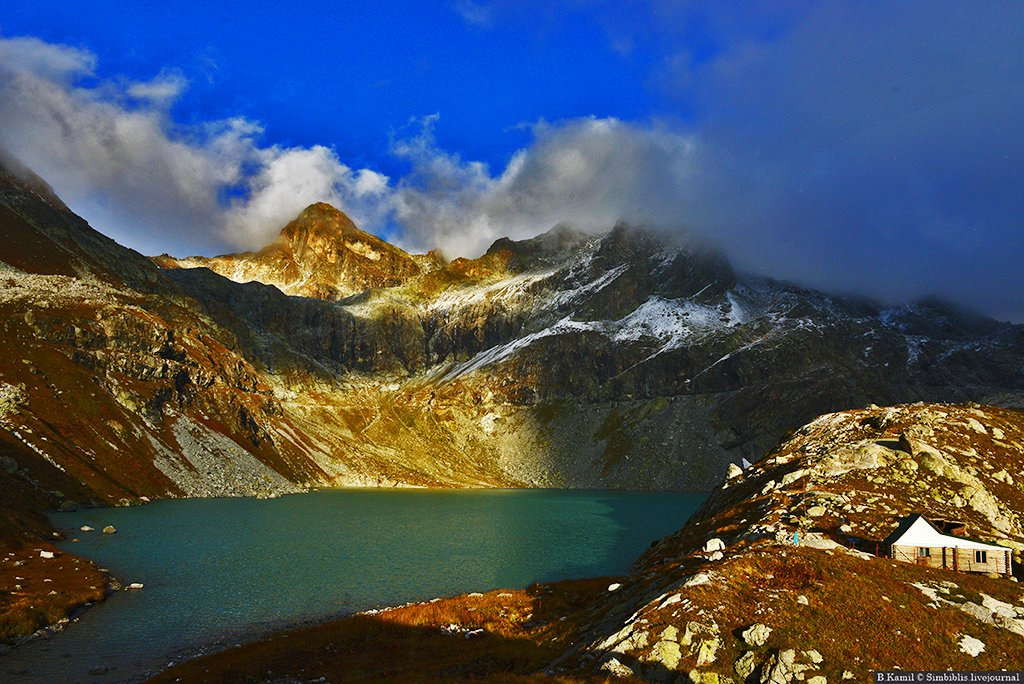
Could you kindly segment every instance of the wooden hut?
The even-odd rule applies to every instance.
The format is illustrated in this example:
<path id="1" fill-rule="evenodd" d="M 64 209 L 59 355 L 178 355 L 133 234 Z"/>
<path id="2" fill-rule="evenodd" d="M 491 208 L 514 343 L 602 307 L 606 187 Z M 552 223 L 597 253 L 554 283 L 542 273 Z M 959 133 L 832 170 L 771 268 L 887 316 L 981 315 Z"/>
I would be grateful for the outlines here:
<path id="1" fill-rule="evenodd" d="M 1006 547 L 965 537 L 965 524 L 949 521 L 938 521 L 939 525 L 934 524 L 919 514 L 914 514 L 902 520 L 899 526 L 882 543 L 889 551 L 893 559 L 925 566 L 968 572 L 1012 574 L 1012 550 Z"/>

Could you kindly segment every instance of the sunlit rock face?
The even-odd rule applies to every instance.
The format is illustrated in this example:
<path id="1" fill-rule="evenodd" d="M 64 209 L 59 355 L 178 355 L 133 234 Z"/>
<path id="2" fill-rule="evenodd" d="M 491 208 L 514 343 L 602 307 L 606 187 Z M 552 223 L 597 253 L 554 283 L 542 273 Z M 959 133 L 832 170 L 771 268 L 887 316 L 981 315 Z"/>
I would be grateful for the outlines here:
<path id="1" fill-rule="evenodd" d="M 335 300 L 373 288 L 398 286 L 426 270 L 439 266 L 440 262 L 426 254 L 417 258 L 390 244 L 357 228 L 347 215 L 328 204 L 317 203 L 304 210 L 299 216 L 284 227 L 276 241 L 257 252 L 224 255 L 210 258 L 196 257 L 180 259 L 165 256 L 155 259 L 163 268 L 190 268 L 205 267 L 236 282 L 259 282 L 275 286 L 286 294 L 329 300 Z"/>

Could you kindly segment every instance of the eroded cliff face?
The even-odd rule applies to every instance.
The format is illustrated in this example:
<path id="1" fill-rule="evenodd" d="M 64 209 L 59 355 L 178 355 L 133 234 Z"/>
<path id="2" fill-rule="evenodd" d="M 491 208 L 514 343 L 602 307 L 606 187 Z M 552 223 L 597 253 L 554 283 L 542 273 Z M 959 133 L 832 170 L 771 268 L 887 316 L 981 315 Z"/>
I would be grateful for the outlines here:
<path id="1" fill-rule="evenodd" d="M 0 392 L 5 398 L 0 421 L 6 469 L 0 475 L 9 489 L 27 489 L 53 507 L 71 501 L 133 502 L 141 497 L 234 494 L 274 494 L 329 480 L 331 475 L 297 449 L 281 448 L 272 433 L 283 421 L 280 403 L 258 371 L 239 353 L 233 336 L 205 317 L 200 308 L 144 258 L 96 234 L 83 222 L 12 175 L 0 176 L 6 259 L 0 269 L 0 339 L 6 351 L 0 357 Z"/>

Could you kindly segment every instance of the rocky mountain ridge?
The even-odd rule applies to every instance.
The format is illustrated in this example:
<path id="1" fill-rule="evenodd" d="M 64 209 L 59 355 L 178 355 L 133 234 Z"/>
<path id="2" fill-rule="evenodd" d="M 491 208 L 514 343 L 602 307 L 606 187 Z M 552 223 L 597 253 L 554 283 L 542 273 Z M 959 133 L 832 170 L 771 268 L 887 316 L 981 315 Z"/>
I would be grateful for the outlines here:
<path id="1" fill-rule="evenodd" d="M 164 254 L 153 259 L 161 268 L 207 268 L 236 282 L 255 281 L 274 286 L 286 294 L 329 300 L 336 300 L 374 288 L 399 286 L 419 274 L 428 272 L 444 265 L 443 257 L 436 253 L 413 256 L 373 235 L 360 230 L 344 213 L 325 203 L 317 203 L 308 207 L 283 228 L 277 240 L 258 251 L 209 257 L 191 257 L 179 260 Z"/>
<path id="2" fill-rule="evenodd" d="M 524 462 L 517 470 L 520 481 L 558 485 L 697 488 L 714 480 L 729 460 L 756 459 L 789 429 L 825 411 L 870 403 L 921 400 L 1019 402 L 1024 386 L 1024 328 L 969 315 L 932 301 L 892 309 L 866 301 L 832 296 L 776 281 L 738 276 L 720 255 L 625 223 L 602 235 L 584 234 L 562 226 L 528 241 L 499 240 L 479 259 L 458 259 L 391 287 L 379 287 L 333 302 L 286 297 L 252 283 L 238 284 L 195 268 L 165 272 L 246 346 L 246 355 L 277 378 L 315 377 L 330 384 L 344 377 L 344 386 L 388 389 L 380 401 L 397 403 L 433 424 L 438 404 L 479 420 L 488 429 L 479 446 L 500 462 L 517 452 L 544 451 L 562 462 L 555 472 Z M 440 420 L 440 426 L 457 440 L 467 424 Z M 687 474 L 686 480 L 672 479 L 666 473 Z"/>
<path id="3" fill-rule="evenodd" d="M 282 286 L 241 282 L 161 256 L 156 264 L 98 234 L 25 171 L 0 176 L 0 228 L 3 232 L 2 333 L 15 353 L 0 360 L 5 407 L 0 434 L 16 477 L 9 482 L 11 491 L 29 486 L 54 507 L 64 501 L 131 501 L 162 496 L 279 493 L 317 485 L 548 486 L 701 489 L 717 479 L 730 461 L 755 460 L 787 430 L 824 411 L 879 401 L 1020 399 L 1024 385 L 1024 328 L 971 317 L 933 303 L 894 309 L 739 275 L 715 252 L 624 224 L 597 236 L 561 226 L 528 241 L 499 240 L 479 259 L 414 257 L 356 228 L 344 214 L 324 204 L 313 205 L 285 227 L 279 240 L 258 252 L 203 262 L 242 279 L 258 276 Z M 282 288 L 318 296 L 288 295 Z"/>
<path id="4" fill-rule="evenodd" d="M 723 257 L 701 247 L 625 224 L 597 236 L 561 226 L 528 241 L 499 240 L 478 259 L 416 258 L 359 229 L 341 212 L 323 203 L 310 206 L 284 228 L 278 241 L 257 252 L 206 260 L 202 269 L 162 256 L 150 261 L 98 234 L 25 171 L 0 176 L 0 229 L 4 231 L 3 336 L 21 353 L 4 357 L 0 371 L 6 404 L 1 434 L 19 473 L 36 468 L 39 489 L 86 501 L 134 501 L 142 497 L 283 492 L 319 484 L 400 484 L 450 486 L 553 486 L 699 489 L 716 480 L 729 461 L 758 458 L 784 431 L 824 411 L 877 401 L 1019 399 L 1024 385 L 1024 328 L 965 316 L 937 305 L 890 309 L 775 282 L 738 277 Z M 210 269 L 278 284 L 238 283 Z"/>

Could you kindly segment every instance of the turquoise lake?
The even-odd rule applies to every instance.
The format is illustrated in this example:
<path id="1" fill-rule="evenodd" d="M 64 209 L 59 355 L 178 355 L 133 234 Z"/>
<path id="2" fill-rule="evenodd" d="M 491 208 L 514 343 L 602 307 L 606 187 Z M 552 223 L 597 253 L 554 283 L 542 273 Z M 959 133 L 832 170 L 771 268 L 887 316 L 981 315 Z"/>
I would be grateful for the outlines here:
<path id="1" fill-rule="evenodd" d="M 622 575 L 651 542 L 680 528 L 704 500 L 705 494 L 544 490 L 358 490 L 338 489 L 271 499 L 199 499 L 162 501 L 139 507 L 89 510 L 52 516 L 55 523 L 79 543 L 66 542 L 63 548 L 96 561 L 124 583 L 144 582 L 143 591 L 119 592 L 89 611 L 62 633 L 24 644 L 0 660 L 0 679 L 13 682 L 107 682 L 136 680 L 210 643 L 234 644 L 282 626 L 434 597 L 576 577 Z M 119 530 L 115 535 L 100 535 L 99 530 L 110 523 Z M 97 528 L 93 533 L 78 532 L 82 524 Z"/>

